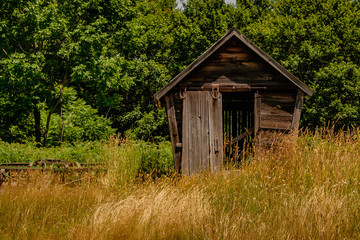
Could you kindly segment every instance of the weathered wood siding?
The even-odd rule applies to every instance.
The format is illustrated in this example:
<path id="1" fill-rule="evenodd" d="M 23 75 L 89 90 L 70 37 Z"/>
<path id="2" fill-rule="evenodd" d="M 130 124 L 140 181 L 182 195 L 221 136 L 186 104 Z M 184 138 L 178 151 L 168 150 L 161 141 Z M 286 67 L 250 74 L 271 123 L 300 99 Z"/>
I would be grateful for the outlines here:
<path id="1" fill-rule="evenodd" d="M 191 92 L 187 92 L 186 96 L 183 100 L 183 107 L 182 148 L 183 146 L 182 155 L 181 168 L 183 174 L 190 175 L 206 170 L 214 170 L 220 168 L 223 164 L 223 141 L 222 118 L 222 105 L 221 94 L 219 94 L 218 98 L 214 99 L 210 92 L 193 91 Z"/>
<path id="2" fill-rule="evenodd" d="M 254 109 L 256 118 L 255 123 L 255 130 L 257 137 L 257 143 L 264 145 L 274 144 L 275 138 L 279 138 L 279 132 L 285 134 L 291 132 L 287 130 L 297 130 L 299 126 L 301 110 L 303 102 L 303 92 L 299 90 L 297 91 L 289 92 L 285 93 L 281 92 L 265 92 L 260 94 L 256 93 L 255 98 L 255 104 Z"/>
<path id="3" fill-rule="evenodd" d="M 291 129 L 292 119 L 293 121 L 293 115 L 295 103 L 295 96 L 296 98 L 295 92 L 290 93 L 274 92 L 267 92 L 261 94 L 260 113 L 260 129 L 273 129 L 286 130 Z"/>
<path id="4" fill-rule="evenodd" d="M 189 74 L 182 83 L 192 87 L 200 87 L 207 83 L 219 82 L 222 83 L 226 82 L 231 83 L 243 83 L 248 84 L 251 86 L 267 86 L 269 90 L 275 89 L 296 89 L 296 87 L 272 67 L 264 60 L 252 51 L 244 44 L 235 37 L 231 39 L 214 53 L 211 57 L 205 61 L 194 71 Z"/>

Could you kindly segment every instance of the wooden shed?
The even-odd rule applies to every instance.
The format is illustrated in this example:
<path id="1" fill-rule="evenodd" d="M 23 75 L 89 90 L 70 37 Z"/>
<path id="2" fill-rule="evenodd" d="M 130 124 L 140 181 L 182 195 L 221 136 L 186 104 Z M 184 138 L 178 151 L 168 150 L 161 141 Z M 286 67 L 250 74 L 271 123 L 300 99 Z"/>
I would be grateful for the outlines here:
<path id="1" fill-rule="evenodd" d="M 239 32 L 235 29 L 231 29 L 219 40 L 172 80 L 154 96 L 159 107 L 165 106 L 167 114 L 176 170 L 186 175 L 190 175 L 205 170 L 215 170 L 223 166 L 224 152 L 224 136 L 227 136 L 232 144 L 240 141 L 251 134 L 258 144 L 266 144 L 274 131 L 289 132 L 299 127 L 300 116 L 304 95 L 313 95 L 312 90 Z"/>

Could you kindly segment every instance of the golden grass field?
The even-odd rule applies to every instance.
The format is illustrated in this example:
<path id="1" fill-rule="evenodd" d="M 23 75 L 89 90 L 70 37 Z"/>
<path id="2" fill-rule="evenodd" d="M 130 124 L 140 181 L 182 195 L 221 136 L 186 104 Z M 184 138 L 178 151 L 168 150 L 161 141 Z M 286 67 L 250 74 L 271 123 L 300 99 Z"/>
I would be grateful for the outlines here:
<path id="1" fill-rule="evenodd" d="M 138 178 L 132 168 L 132 158 L 136 153 L 136 148 L 133 144 L 122 141 L 119 148 L 119 140 L 115 139 L 108 143 L 105 152 L 109 171 L 103 176 L 76 184 L 66 184 L 52 180 L 46 176 L 36 176 L 27 183 L 5 184 L 0 188 L 0 239 L 189 239 L 360 239 L 360 129 L 335 133 L 331 130 L 319 130 L 314 133 L 302 132 L 295 143 L 291 140 L 285 141 L 275 150 L 260 151 L 237 169 L 224 171 L 214 174 L 205 173 L 194 177 L 163 177 L 155 180 L 145 176 Z"/>

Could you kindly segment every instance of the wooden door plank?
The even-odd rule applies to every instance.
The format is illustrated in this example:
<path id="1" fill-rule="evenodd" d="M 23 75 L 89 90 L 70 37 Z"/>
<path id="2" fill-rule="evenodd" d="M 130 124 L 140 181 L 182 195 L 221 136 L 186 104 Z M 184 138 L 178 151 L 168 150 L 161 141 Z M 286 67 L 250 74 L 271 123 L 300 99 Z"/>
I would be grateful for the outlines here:
<path id="1" fill-rule="evenodd" d="M 199 150 L 201 154 L 200 159 L 201 159 L 200 166 L 200 171 L 209 170 L 210 164 L 210 149 L 209 128 L 209 117 L 208 113 L 209 109 L 209 103 L 208 92 L 201 92 L 200 116 L 200 123 L 201 129 L 200 127 L 201 141 L 201 146 Z"/>
<path id="2" fill-rule="evenodd" d="M 211 170 L 214 169 L 215 163 L 215 156 L 214 151 L 215 153 L 214 144 L 214 130 L 213 132 L 214 127 L 214 123 L 215 119 L 214 120 L 212 110 L 214 102 L 213 101 L 212 97 L 209 92 L 207 92 L 209 100 L 209 107 L 208 111 L 209 127 L 209 167 Z M 229 119 L 229 115 L 227 111 L 226 114 L 226 119 Z M 228 125 L 230 124 L 226 124 L 226 129 L 228 129 Z M 228 132 L 228 130 L 225 131 Z"/>
<path id="3" fill-rule="evenodd" d="M 196 106 L 196 95 L 192 94 L 194 92 L 188 92 L 186 99 L 187 101 L 188 99 L 188 104 L 189 124 L 188 134 L 189 142 L 189 154 L 188 159 L 189 163 L 189 174 L 190 176 L 193 172 L 193 165 L 195 149 L 196 137 L 196 132 L 195 127 L 196 123 L 195 118 L 197 114 L 196 111 L 196 107 L 194 107 L 194 105 Z"/>
<path id="4" fill-rule="evenodd" d="M 223 164 L 223 137 L 222 114 L 222 97 L 221 93 L 218 93 L 218 98 L 216 99 L 212 99 L 211 102 L 209 110 L 209 117 L 212 121 L 210 127 L 209 127 L 211 135 L 210 136 L 211 145 L 213 148 L 213 150 L 210 156 L 213 155 L 213 162 L 210 166 L 212 170 L 217 170 L 222 168 Z M 212 98 L 211 94 L 210 97 Z"/>
<path id="5" fill-rule="evenodd" d="M 190 117 L 189 110 L 189 102 L 188 95 L 183 101 L 183 113 L 182 132 L 182 153 L 181 166 L 181 170 L 182 174 L 186 175 L 190 175 L 189 162 L 189 144 L 190 138 L 189 140 L 190 135 L 189 130 L 189 115 Z"/>
<path id="6" fill-rule="evenodd" d="M 192 138 L 190 149 L 190 155 L 189 159 L 190 161 L 190 176 L 194 173 L 198 173 L 200 170 L 201 155 L 200 148 L 202 147 L 201 138 L 200 117 L 201 119 L 200 112 L 201 94 L 198 92 L 190 92 L 190 98 L 192 99 L 191 108 L 191 112 L 190 110 L 191 118 L 190 116 L 191 122 L 190 124 L 191 128 L 191 140 Z"/>

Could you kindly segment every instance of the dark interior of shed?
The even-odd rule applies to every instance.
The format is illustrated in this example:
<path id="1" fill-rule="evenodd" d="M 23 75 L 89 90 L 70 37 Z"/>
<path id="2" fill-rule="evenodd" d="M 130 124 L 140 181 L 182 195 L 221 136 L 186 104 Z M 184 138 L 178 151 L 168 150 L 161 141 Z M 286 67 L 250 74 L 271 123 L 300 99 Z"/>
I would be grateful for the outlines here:
<path id="1" fill-rule="evenodd" d="M 223 105 L 223 121 L 224 143 L 225 148 L 224 149 L 225 161 L 230 162 L 237 162 L 241 161 L 243 151 L 251 148 L 251 143 L 253 138 L 254 120 L 254 92 L 232 92 L 222 93 Z"/>

